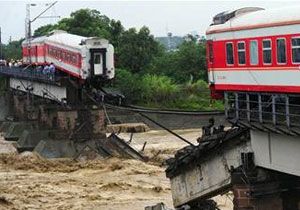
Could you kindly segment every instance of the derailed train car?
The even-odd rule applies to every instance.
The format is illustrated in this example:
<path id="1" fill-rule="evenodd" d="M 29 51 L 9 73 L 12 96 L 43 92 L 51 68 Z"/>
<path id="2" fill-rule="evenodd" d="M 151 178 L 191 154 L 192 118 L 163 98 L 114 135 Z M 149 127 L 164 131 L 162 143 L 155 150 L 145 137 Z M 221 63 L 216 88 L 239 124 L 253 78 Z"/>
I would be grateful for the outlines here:
<path id="1" fill-rule="evenodd" d="M 82 80 L 97 77 L 107 80 L 113 79 L 115 74 L 114 61 L 114 47 L 105 39 L 94 37 L 89 38 L 67 33 L 64 31 L 54 31 L 54 32 L 46 36 L 39 37 L 24 41 L 22 44 L 23 64 L 46 65 L 53 63 L 57 69 L 71 76 Z"/>

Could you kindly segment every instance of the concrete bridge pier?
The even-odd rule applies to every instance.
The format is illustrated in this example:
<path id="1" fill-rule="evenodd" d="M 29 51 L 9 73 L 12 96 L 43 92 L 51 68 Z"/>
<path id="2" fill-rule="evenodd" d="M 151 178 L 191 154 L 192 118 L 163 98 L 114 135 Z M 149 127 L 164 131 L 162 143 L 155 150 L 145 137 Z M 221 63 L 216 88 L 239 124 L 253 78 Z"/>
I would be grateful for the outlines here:
<path id="1" fill-rule="evenodd" d="M 60 104 L 44 98 L 39 97 L 20 91 L 8 91 L 5 99 L 7 108 L 11 111 L 5 114 L 4 121 L 0 127 L 0 131 L 4 133 L 5 140 L 13 141 L 19 152 L 28 150 L 37 152 L 42 156 L 46 158 L 63 158 L 65 157 L 78 159 L 95 158 L 106 158 L 112 156 L 116 156 L 146 160 L 141 154 L 129 146 L 126 142 L 114 135 L 106 137 L 106 127 L 104 110 L 99 106 L 84 103 L 70 104 Z M 10 120 L 5 120 L 8 115 Z"/>
<path id="2" fill-rule="evenodd" d="M 265 169 L 260 168 L 256 170 L 258 172 L 256 176 L 257 181 L 253 182 L 246 183 L 247 178 L 243 175 L 239 174 L 239 181 L 235 180 L 232 182 L 235 183 L 232 188 L 234 196 L 234 210 L 294 210 L 299 209 L 300 205 L 300 178 L 292 175 L 289 175 Z"/>

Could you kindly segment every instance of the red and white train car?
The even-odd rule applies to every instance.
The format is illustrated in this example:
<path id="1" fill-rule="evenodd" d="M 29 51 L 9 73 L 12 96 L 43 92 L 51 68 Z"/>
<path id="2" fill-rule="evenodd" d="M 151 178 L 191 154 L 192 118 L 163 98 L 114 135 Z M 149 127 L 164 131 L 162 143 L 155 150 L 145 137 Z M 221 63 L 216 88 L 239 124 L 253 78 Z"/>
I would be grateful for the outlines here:
<path id="1" fill-rule="evenodd" d="M 209 27 L 206 33 L 207 37 L 207 59 L 209 82 L 213 98 L 222 97 L 223 93 L 227 91 L 271 92 L 274 93 L 300 93 L 300 7 L 296 7 L 265 10 L 261 8 L 244 8 L 229 12 L 223 12 L 214 17 L 213 23 Z"/>
<path id="2" fill-rule="evenodd" d="M 107 79 L 111 79 L 115 76 L 114 59 L 114 48 L 106 39 L 96 38 L 95 37 L 89 38 L 71 34 L 61 31 L 56 31 L 49 35 L 35 38 L 29 40 L 25 40 L 22 45 L 23 55 L 23 63 L 27 64 L 44 65 L 52 63 L 56 66 L 56 68 L 74 77 L 85 80 L 86 79 L 99 76 Z"/>

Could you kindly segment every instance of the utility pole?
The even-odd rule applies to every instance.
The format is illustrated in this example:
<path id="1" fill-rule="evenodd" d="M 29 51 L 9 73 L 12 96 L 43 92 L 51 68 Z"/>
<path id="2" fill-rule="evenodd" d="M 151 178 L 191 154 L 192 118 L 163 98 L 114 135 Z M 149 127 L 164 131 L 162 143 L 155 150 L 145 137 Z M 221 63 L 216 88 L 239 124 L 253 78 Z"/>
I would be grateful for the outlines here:
<path id="1" fill-rule="evenodd" d="M 30 64 L 31 64 L 31 30 L 30 13 L 30 7 L 32 6 L 36 6 L 36 4 L 26 4 L 26 11 L 25 28 L 25 38 L 27 42 L 27 46 L 28 54 L 27 59 Z"/>
<path id="2" fill-rule="evenodd" d="M 28 55 L 29 61 L 30 64 L 31 62 L 31 40 L 32 36 L 31 31 L 31 24 L 36 20 L 39 18 L 53 18 L 54 16 L 41 17 L 44 13 L 45 13 L 59 1 L 55 1 L 55 2 L 51 4 L 44 10 L 41 13 L 31 20 L 30 15 L 30 7 L 32 6 L 36 6 L 36 4 L 26 4 L 26 11 L 25 28 L 25 38 L 27 41 L 27 45 L 29 56 Z M 55 16 L 55 17 L 59 17 L 57 16 Z"/>

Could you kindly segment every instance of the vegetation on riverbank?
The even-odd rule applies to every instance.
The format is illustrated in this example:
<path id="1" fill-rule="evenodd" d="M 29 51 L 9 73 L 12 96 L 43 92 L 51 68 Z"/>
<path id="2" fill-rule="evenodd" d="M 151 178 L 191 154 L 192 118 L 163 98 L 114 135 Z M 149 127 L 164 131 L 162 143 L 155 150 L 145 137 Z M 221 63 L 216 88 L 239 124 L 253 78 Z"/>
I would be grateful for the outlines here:
<path id="1" fill-rule="evenodd" d="M 146 74 L 142 75 L 137 74 L 133 74 L 129 71 L 122 69 L 118 69 L 115 81 L 112 86 L 122 91 L 126 97 L 126 102 L 132 104 L 149 107 L 158 108 L 193 110 L 223 110 L 223 103 L 220 101 L 211 101 L 207 82 L 200 79 L 194 82 L 190 80 L 184 83 L 176 83 L 174 80 L 167 76 Z"/>

